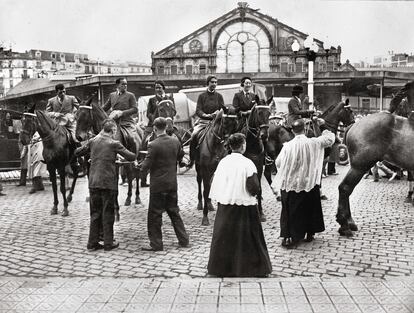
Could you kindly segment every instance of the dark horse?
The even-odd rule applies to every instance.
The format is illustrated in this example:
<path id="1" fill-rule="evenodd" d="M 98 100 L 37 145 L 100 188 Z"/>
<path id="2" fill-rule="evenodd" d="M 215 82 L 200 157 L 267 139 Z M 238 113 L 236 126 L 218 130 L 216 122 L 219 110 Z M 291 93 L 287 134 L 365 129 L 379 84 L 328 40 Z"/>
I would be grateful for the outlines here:
<path id="1" fill-rule="evenodd" d="M 24 145 L 29 144 L 31 139 L 37 130 L 43 142 L 43 157 L 46 164 L 52 186 L 54 198 L 54 204 L 51 210 L 51 214 L 53 215 L 58 213 L 57 174 L 59 174 L 60 182 L 60 190 L 62 194 L 64 207 L 61 214 L 63 216 L 69 216 L 68 204 L 72 199 L 72 197 L 76 183 L 79 169 L 74 156 L 75 146 L 68 141 L 70 135 L 65 127 L 58 124 L 43 111 L 36 110 L 35 113 L 24 113 L 22 120 L 22 127 L 21 140 Z M 73 174 L 73 181 L 68 195 L 66 198 L 66 191 L 65 180 L 66 174 L 65 167 L 70 164 Z M 93 99 L 88 99 L 89 103 Z"/>
<path id="2" fill-rule="evenodd" d="M 269 136 L 266 148 L 266 161 L 264 175 L 270 186 L 272 182 L 271 175 L 274 163 L 282 148 L 284 143 L 294 138 L 293 132 L 285 127 L 280 125 L 276 125 L 271 123 L 269 129 Z M 333 104 L 319 116 L 325 121 L 323 127 L 335 133 L 338 131 L 338 126 L 341 121 L 345 127 L 354 124 L 354 119 L 352 111 L 348 105 L 347 107 L 343 101 L 337 104 Z M 315 136 L 315 130 L 311 122 L 307 127 L 306 132 L 308 137 L 312 137 Z"/>
<path id="3" fill-rule="evenodd" d="M 343 180 L 339 186 L 339 194 L 338 209 L 336 217 L 337 222 L 340 224 L 339 233 L 344 236 L 353 236 L 352 231 L 357 231 L 358 229 L 352 217 L 350 208 L 349 197 L 363 176 L 377 161 L 387 161 L 395 165 L 410 171 L 414 171 L 414 158 L 412 157 L 414 153 L 414 115 L 407 118 L 402 117 L 386 112 L 380 112 L 365 117 L 352 126 L 346 134 L 345 140 L 349 154 L 351 167 Z M 398 94 L 402 96 L 406 96 L 410 105 L 414 105 L 414 81 L 406 84 Z M 401 100 L 401 97 L 395 97 L 391 102 L 390 106 L 398 105 Z"/>
<path id="4" fill-rule="evenodd" d="M 252 160 L 256 167 L 259 180 L 259 185 L 262 177 L 265 157 L 265 148 L 268 136 L 270 109 L 270 105 L 273 101 L 273 95 L 267 100 L 260 99 L 256 94 L 256 105 L 254 105 L 241 132 L 246 135 L 246 149 L 244 156 Z M 258 208 L 261 221 L 266 221 L 262 206 L 262 192 L 261 187 L 257 196 L 258 202 Z"/>
<path id="5" fill-rule="evenodd" d="M 210 122 L 202 132 L 204 134 L 201 140 L 195 159 L 195 167 L 197 175 L 198 191 L 198 210 L 203 210 L 203 214 L 202 225 L 205 226 L 209 225 L 208 212 L 209 210 L 213 211 L 214 209 L 209 196 L 211 180 L 220 160 L 229 153 L 225 146 L 225 140 L 237 129 L 238 121 L 236 115 L 229 115 L 220 110 L 213 121 Z M 203 182 L 203 193 L 201 185 Z M 204 207 L 203 204 L 203 196 L 204 198 Z"/>
<path id="6" fill-rule="evenodd" d="M 93 103 L 90 105 L 80 105 L 76 115 L 77 122 L 76 133 L 77 138 L 82 141 L 88 139 L 88 133 L 91 131 L 93 135 L 97 135 L 102 129 L 102 125 L 104 120 L 108 118 L 108 116 L 106 113 L 98 104 Z M 128 190 L 127 197 L 124 204 L 125 206 L 129 206 L 131 203 L 132 191 L 133 183 L 132 185 L 133 179 L 138 177 L 137 171 L 134 167 L 130 162 L 126 162 L 122 164 L 126 167 L 127 178 L 128 182 Z M 139 184 L 137 182 L 136 187 L 136 193 L 135 204 L 141 204 L 139 188 Z M 137 126 L 137 131 L 139 135 L 142 141 L 142 130 Z"/>

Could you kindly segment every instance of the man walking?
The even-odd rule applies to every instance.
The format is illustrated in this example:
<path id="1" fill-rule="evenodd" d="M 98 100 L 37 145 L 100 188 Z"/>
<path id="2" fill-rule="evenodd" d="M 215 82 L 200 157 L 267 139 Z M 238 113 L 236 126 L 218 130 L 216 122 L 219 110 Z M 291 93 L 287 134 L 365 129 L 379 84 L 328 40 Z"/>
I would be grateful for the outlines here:
<path id="1" fill-rule="evenodd" d="M 142 173 L 150 172 L 150 192 L 148 212 L 148 234 L 150 246 L 141 248 L 145 251 L 163 251 L 162 231 L 161 229 L 162 221 L 162 214 L 165 210 L 170 218 L 180 246 L 186 248 L 189 244 L 189 238 L 179 212 L 177 193 L 177 162 L 181 161 L 184 154 L 180 143 L 178 139 L 167 135 L 166 130 L 166 119 L 162 117 L 158 117 L 153 121 L 154 130 L 157 138 L 149 143 L 147 155 L 142 165 Z"/>
<path id="2" fill-rule="evenodd" d="M 90 167 L 89 176 L 90 204 L 90 214 L 91 218 L 90 225 L 89 238 L 87 248 L 90 251 L 101 249 L 108 251 L 117 248 L 120 244 L 114 241 L 113 227 L 114 221 L 114 211 L 118 189 L 117 183 L 118 177 L 115 162 L 118 153 L 129 161 L 134 161 L 137 155 L 129 151 L 118 141 L 114 139 L 117 129 L 116 123 L 110 119 L 106 119 L 103 124 L 103 130 L 96 137 L 89 140 L 84 146 L 79 148 L 75 151 L 75 155 L 79 156 L 90 152 L 91 163 Z M 104 247 L 99 242 L 100 232 L 103 228 Z"/>

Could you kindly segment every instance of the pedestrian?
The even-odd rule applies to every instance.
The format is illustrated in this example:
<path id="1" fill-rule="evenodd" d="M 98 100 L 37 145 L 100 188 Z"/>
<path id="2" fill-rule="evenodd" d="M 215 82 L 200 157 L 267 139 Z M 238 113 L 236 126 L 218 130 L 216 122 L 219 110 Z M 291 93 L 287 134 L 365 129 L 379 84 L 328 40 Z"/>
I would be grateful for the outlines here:
<path id="1" fill-rule="evenodd" d="M 4 194 L 3 191 L 3 186 L 1 181 L 1 177 L 0 180 L 0 196 L 6 196 L 5 192 Z"/>
<path id="2" fill-rule="evenodd" d="M 86 144 L 75 151 L 76 156 L 85 155 L 90 152 L 89 188 L 90 196 L 90 222 L 89 237 L 87 247 L 88 251 L 93 251 L 101 249 L 108 251 L 119 247 L 119 243 L 114 240 L 113 228 L 115 217 L 114 213 L 116 200 L 118 192 L 118 175 L 115 162 L 118 153 L 128 161 L 134 161 L 136 158 L 136 154 L 129 151 L 118 141 L 114 139 L 117 129 L 116 123 L 110 119 L 106 119 L 103 123 L 103 129 L 97 136 L 89 140 Z M 103 237 L 104 245 L 99 244 L 100 233 L 103 229 Z"/>
<path id="3" fill-rule="evenodd" d="M 23 144 L 20 139 L 20 135 L 19 137 L 18 146 L 19 146 L 20 156 L 20 179 L 18 184 L 16 185 L 17 187 L 22 186 L 26 186 L 27 175 L 28 169 L 28 164 L 29 152 L 28 154 L 29 149 L 29 145 L 23 145 Z"/>
<path id="4" fill-rule="evenodd" d="M 153 123 L 156 138 L 148 144 L 148 152 L 142 166 L 142 174 L 150 173 L 150 188 L 147 224 L 150 245 L 141 248 L 145 251 L 163 251 L 162 231 L 161 229 L 162 223 L 162 215 L 165 210 L 171 220 L 180 247 L 189 247 L 189 238 L 179 212 L 177 193 L 177 162 L 181 162 L 184 155 L 181 144 L 177 138 L 167 135 L 166 131 L 167 123 L 166 119 L 162 117 L 157 117 Z"/>
<path id="5" fill-rule="evenodd" d="M 243 156 L 246 148 L 245 134 L 235 133 L 229 139 L 231 153 L 222 159 L 218 165 L 211 184 L 210 197 L 218 202 L 218 208 L 214 225 L 208 265 L 208 273 L 220 277 L 265 277 L 271 273 L 272 269 L 257 207 L 257 201 L 256 197 L 260 188 L 256 167 L 251 160 Z"/>
<path id="6" fill-rule="evenodd" d="M 293 122 L 292 126 L 292 130 L 295 136 L 291 141 L 285 143 L 279 155 L 276 160 L 277 173 L 272 187 L 277 190 L 281 190 L 282 210 L 280 218 L 280 236 L 283 237 L 282 245 L 288 247 L 293 247 L 306 236 L 306 241 L 313 241 L 315 233 L 324 231 L 325 229 L 321 204 L 320 188 L 322 167 L 324 155 L 324 148 L 331 146 L 335 140 L 335 135 L 331 132 L 327 130 L 323 131 L 321 136 L 312 138 L 307 138 L 304 133 L 305 124 L 302 118 Z"/>
<path id="7" fill-rule="evenodd" d="M 197 118 L 191 137 L 190 144 L 190 162 L 188 166 L 190 168 L 194 163 L 196 157 L 196 153 L 198 144 L 198 136 L 201 131 L 212 121 L 220 109 L 224 109 L 227 110 L 224 104 L 224 100 L 222 95 L 216 91 L 216 89 L 218 82 L 217 77 L 213 75 L 209 75 L 206 80 L 207 86 L 207 90 L 199 95 L 197 102 L 196 110 L 195 114 Z"/>
<path id="8" fill-rule="evenodd" d="M 33 136 L 30 142 L 28 149 L 28 175 L 29 179 L 32 179 L 32 187 L 28 193 L 31 194 L 44 190 L 43 177 L 47 177 L 47 166 L 44 161 L 43 154 L 43 143 L 41 137 L 37 131 Z"/>

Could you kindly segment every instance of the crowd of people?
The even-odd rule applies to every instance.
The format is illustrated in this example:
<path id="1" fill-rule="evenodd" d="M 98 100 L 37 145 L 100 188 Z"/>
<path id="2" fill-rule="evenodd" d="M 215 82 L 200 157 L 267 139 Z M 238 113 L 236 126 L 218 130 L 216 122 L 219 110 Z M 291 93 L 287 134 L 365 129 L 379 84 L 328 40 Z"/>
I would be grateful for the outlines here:
<path id="1" fill-rule="evenodd" d="M 272 268 L 257 208 L 257 196 L 259 185 L 256 168 L 252 161 L 242 155 L 246 148 L 246 135 L 236 132 L 228 140 L 229 154 L 220 161 L 212 179 L 210 198 L 218 202 L 218 208 L 215 220 L 208 265 L 208 273 L 215 276 L 249 276 L 266 277 L 271 273 Z M 49 100 L 46 110 L 70 130 L 77 156 L 88 154 L 90 158 L 90 168 L 88 181 L 90 198 L 90 225 L 87 249 L 91 251 L 102 249 L 108 251 L 120 247 L 114 236 L 113 224 L 118 193 L 118 173 L 116 162 L 118 155 L 131 162 L 137 159 L 137 148 L 140 144 L 132 116 L 137 113 L 136 97 L 127 90 L 127 80 L 119 77 L 116 81 L 117 90 L 110 95 L 103 108 L 110 116 L 103 124 L 102 131 L 80 147 L 74 135 L 75 122 L 74 114 L 79 105 L 75 97 L 67 95 L 64 86 L 60 84 L 56 86 L 56 97 Z M 304 117 L 313 118 L 315 111 L 303 108 L 301 96 L 303 92 L 303 86 L 294 86 L 288 108 L 287 127 L 292 130 L 295 138 L 285 144 L 276 160 L 277 173 L 272 187 L 281 193 L 282 209 L 280 219 L 280 233 L 282 247 L 294 248 L 302 241 L 312 242 L 316 233 L 323 232 L 325 228 L 322 210 L 320 188 L 324 165 L 324 149 L 335 144 L 336 134 L 324 128 L 323 121 L 319 120 L 321 135 L 313 138 L 306 138 Z M 159 251 L 164 250 L 162 236 L 162 216 L 165 211 L 171 220 L 180 248 L 190 247 L 190 239 L 178 207 L 177 163 L 182 165 L 183 152 L 180 140 L 166 133 L 167 120 L 157 115 L 157 106 L 161 101 L 168 100 L 174 103 L 173 97 L 165 95 L 165 83 L 157 80 L 154 85 L 155 95 L 148 102 L 146 134 L 154 133 L 154 139 L 148 143 L 148 151 L 141 167 L 141 176 L 150 175 L 147 226 L 149 245 L 141 248 L 146 251 Z M 243 117 L 248 117 L 255 103 L 251 77 L 244 77 L 241 81 L 241 91 L 235 94 L 232 105 L 226 107 L 222 96 L 216 89 L 218 81 L 216 76 L 210 74 L 206 81 L 206 91 L 199 95 L 196 110 L 196 121 L 190 145 L 190 157 L 193 162 L 199 143 L 199 134 L 220 110 L 232 111 Z M 30 145 L 21 148 L 22 175 L 19 185 L 24 187 L 27 173 L 33 180 L 33 192 L 44 189 L 41 180 L 42 175 L 41 148 L 37 147 L 39 134 L 35 134 Z M 328 174 L 335 174 L 335 169 L 328 163 Z"/>

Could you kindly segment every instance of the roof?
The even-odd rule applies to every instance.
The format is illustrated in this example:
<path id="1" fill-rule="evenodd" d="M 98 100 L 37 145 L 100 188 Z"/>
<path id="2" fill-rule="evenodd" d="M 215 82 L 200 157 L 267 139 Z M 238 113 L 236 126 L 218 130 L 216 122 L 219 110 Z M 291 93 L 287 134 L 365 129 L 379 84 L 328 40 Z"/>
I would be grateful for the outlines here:
<path id="1" fill-rule="evenodd" d="M 248 13 L 255 17 L 260 19 L 277 25 L 282 28 L 292 32 L 302 37 L 306 37 L 308 35 L 300 31 L 287 25 L 268 15 L 259 12 L 258 13 L 259 9 L 253 9 L 248 7 L 244 8 L 239 7 L 234 9 L 214 20 L 177 41 L 161 50 L 155 53 L 154 56 L 162 55 L 166 53 L 178 45 L 182 42 L 185 42 L 198 35 L 204 32 L 209 28 L 207 26 L 216 25 L 222 22 L 238 15 Z M 322 44 L 323 42 L 315 38 L 314 39 L 316 43 Z"/>
<path id="2" fill-rule="evenodd" d="M 14 87 L 8 91 L 7 96 L 11 96 L 26 92 L 33 92 L 46 88 L 51 87 L 55 87 L 56 83 L 45 78 L 31 78 L 23 80 L 21 82 Z"/>

